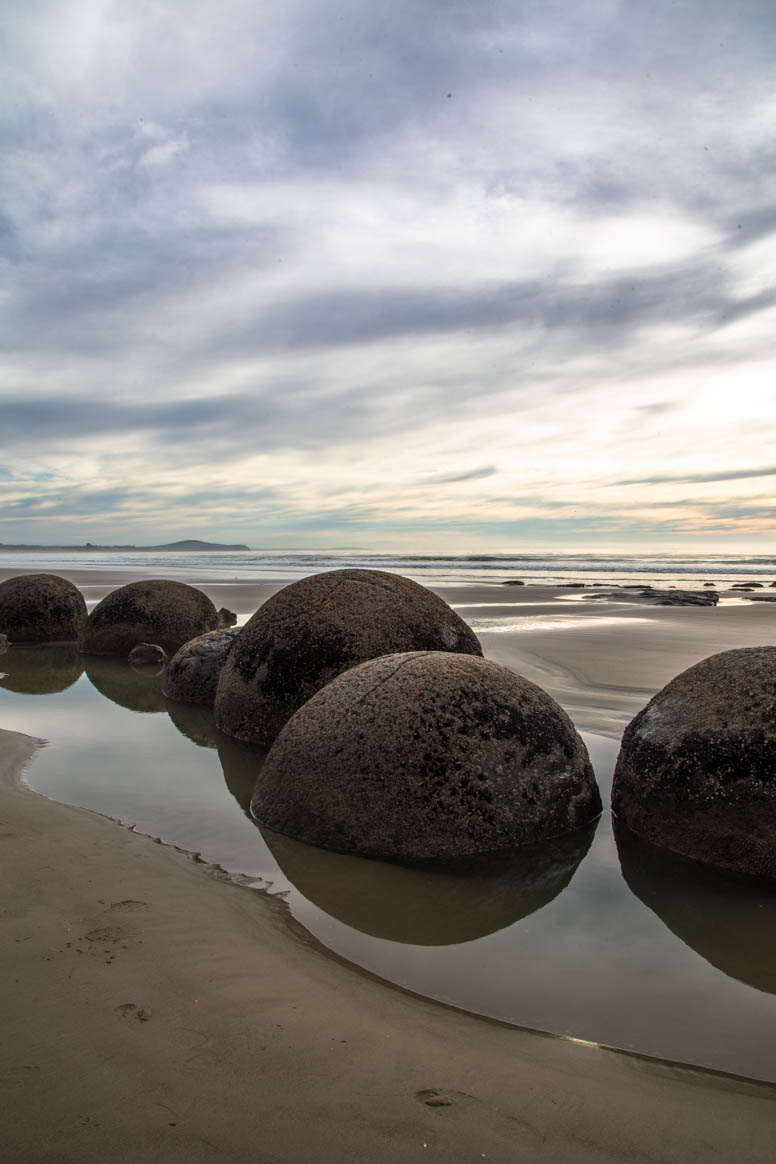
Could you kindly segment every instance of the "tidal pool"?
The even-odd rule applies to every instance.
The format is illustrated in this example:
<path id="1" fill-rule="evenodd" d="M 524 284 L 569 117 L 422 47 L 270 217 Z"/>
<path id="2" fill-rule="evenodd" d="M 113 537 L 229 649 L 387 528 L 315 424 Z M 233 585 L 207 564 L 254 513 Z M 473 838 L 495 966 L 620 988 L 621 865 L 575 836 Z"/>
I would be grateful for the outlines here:
<path id="1" fill-rule="evenodd" d="M 161 674 L 133 670 L 123 661 L 83 658 L 68 648 L 11 647 L 0 659 L 0 725 L 47 741 L 28 767 L 27 780 L 36 792 L 109 815 L 248 879 L 259 890 L 285 894 L 294 916 L 323 943 L 362 967 L 409 989 L 507 1022 L 651 1055 L 776 1082 L 776 893 L 767 887 L 715 877 L 681 861 L 669 860 L 612 829 L 607 801 L 618 743 L 602 736 L 584 734 L 606 807 L 597 827 L 512 856 L 467 864 L 454 870 L 410 868 L 319 850 L 259 828 L 246 811 L 263 753 L 218 734 L 209 711 L 164 700 Z"/>

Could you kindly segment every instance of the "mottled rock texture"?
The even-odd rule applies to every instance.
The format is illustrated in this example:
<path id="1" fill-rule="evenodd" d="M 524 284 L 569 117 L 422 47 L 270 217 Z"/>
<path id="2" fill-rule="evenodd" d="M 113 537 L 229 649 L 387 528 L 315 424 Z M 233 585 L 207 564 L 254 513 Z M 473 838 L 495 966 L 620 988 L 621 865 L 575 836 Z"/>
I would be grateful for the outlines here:
<path id="1" fill-rule="evenodd" d="M 228 628 L 211 631 L 191 640 L 183 645 L 172 658 L 168 667 L 164 687 L 165 694 L 169 699 L 183 703 L 191 703 L 212 707 L 222 669 L 240 633 L 240 628 Z"/>
<path id="2" fill-rule="evenodd" d="M 593 820 L 600 812 L 600 798 L 586 750 L 568 717 L 547 693 L 504 667 L 477 657 L 438 652 L 412 652 L 383 656 L 341 674 L 297 711 L 277 738 L 260 773 L 251 806 L 255 818 L 272 829 L 322 847 L 401 861 L 447 859 L 503 851 L 571 831 Z"/>
<path id="3" fill-rule="evenodd" d="M 680 674 L 658 693 L 626 728 L 615 772 L 611 807 L 620 821 L 635 834 L 657 846 L 725 871 L 776 878 L 776 647 L 765 646 L 727 651 L 713 655 Z"/>
<path id="4" fill-rule="evenodd" d="M 217 627 L 217 614 L 213 603 L 198 589 L 180 582 L 167 580 L 149 580 L 130 583 L 111 592 L 94 609 L 88 618 L 81 643 L 81 650 L 86 654 L 127 656 L 134 646 L 142 642 L 158 644 L 171 656 L 184 642 Z"/>
<path id="5" fill-rule="evenodd" d="M 354 665 L 386 654 L 415 650 L 445 651 L 475 655 L 483 654 L 476 635 L 446 603 L 423 586 L 400 576 L 378 571 L 352 569 L 314 575 L 288 586 L 269 599 L 248 621 L 223 670 L 214 706 L 218 729 L 241 740 L 268 746 L 292 714 L 331 679 Z"/>
<path id="6" fill-rule="evenodd" d="M 83 595 L 70 581 L 55 575 L 43 573 L 17 576 L 0 582 L 0 630 L 12 643 L 45 642 L 75 642 L 80 638 L 87 618 L 87 609 Z"/>
<path id="7" fill-rule="evenodd" d="M 130 652 L 128 658 L 128 662 L 135 666 L 151 666 L 149 665 L 162 666 L 167 661 L 167 655 L 163 648 L 157 644 L 145 643 L 138 643 Z"/>

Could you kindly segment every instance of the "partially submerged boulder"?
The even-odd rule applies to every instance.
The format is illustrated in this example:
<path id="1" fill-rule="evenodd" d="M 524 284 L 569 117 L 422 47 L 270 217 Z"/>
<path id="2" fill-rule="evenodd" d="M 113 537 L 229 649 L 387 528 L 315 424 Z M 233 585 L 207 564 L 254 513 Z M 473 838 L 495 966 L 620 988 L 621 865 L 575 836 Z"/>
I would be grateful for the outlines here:
<path id="1" fill-rule="evenodd" d="M 82 634 L 87 618 L 87 608 L 83 595 L 73 583 L 57 575 L 42 573 L 17 576 L 0 582 L 0 631 L 13 643 L 52 642 L 77 642 Z"/>
<path id="2" fill-rule="evenodd" d="M 221 672 L 240 632 L 240 628 L 232 627 L 208 632 L 185 643 L 172 658 L 167 670 L 164 689 L 166 697 L 177 702 L 213 706 Z"/>
<path id="3" fill-rule="evenodd" d="M 216 724 L 221 731 L 242 740 L 268 746 L 291 715 L 317 691 L 343 671 L 366 660 L 401 651 L 426 650 L 482 655 L 481 647 L 474 632 L 439 596 L 405 577 L 378 571 L 350 569 L 314 575 L 288 586 L 271 597 L 248 621 L 222 672 L 215 701 Z"/>
<path id="4" fill-rule="evenodd" d="M 81 642 L 81 649 L 85 654 L 127 656 L 134 646 L 142 642 L 159 644 L 169 656 L 190 639 L 215 628 L 218 623 L 216 609 L 208 597 L 198 589 L 178 581 L 162 580 L 150 580 L 130 583 L 111 592 L 97 605 L 88 617 Z"/>
<path id="5" fill-rule="evenodd" d="M 135 666 L 163 666 L 167 660 L 167 656 L 163 648 L 159 644 L 143 643 L 138 643 L 130 652 L 128 658 L 128 662 Z"/>
<path id="6" fill-rule="evenodd" d="M 251 809 L 257 820 L 280 833 L 326 848 L 401 861 L 456 858 L 504 851 L 563 834 L 588 823 L 600 814 L 601 802 L 586 749 L 567 715 L 546 692 L 504 667 L 478 657 L 438 652 L 411 652 L 385 656 L 348 670 L 322 689 L 294 715 L 277 738 L 258 777 Z"/>
<path id="7" fill-rule="evenodd" d="M 776 647 L 766 646 L 733 650 L 713 655 L 680 674 L 661 690 L 631 722 L 625 732 L 614 775 L 612 808 L 618 819 L 636 835 L 656 846 L 725 871 L 776 878 Z"/>

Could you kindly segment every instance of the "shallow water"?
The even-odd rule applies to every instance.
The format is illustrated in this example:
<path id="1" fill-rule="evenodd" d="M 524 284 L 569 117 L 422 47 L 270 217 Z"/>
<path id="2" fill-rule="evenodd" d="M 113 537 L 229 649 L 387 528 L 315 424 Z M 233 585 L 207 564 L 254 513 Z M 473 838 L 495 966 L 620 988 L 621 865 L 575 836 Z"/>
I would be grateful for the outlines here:
<path id="1" fill-rule="evenodd" d="M 607 810 L 595 829 L 515 857 L 470 864 L 464 872 L 413 869 L 326 852 L 259 829 L 245 812 L 263 754 L 217 734 L 208 710 L 167 703 L 161 692 L 161 676 L 132 670 L 124 661 L 81 659 L 74 650 L 12 647 L 0 659 L 0 724 L 48 740 L 27 771 L 35 791 L 112 816 L 252 879 L 258 886 L 287 894 L 292 913 L 325 944 L 379 975 L 424 994 L 518 1024 L 663 1057 L 776 1081 L 776 892 L 715 877 L 680 862 L 668 861 L 625 837 L 614 838 Z M 600 736 L 584 735 L 606 803 L 618 744 Z"/>

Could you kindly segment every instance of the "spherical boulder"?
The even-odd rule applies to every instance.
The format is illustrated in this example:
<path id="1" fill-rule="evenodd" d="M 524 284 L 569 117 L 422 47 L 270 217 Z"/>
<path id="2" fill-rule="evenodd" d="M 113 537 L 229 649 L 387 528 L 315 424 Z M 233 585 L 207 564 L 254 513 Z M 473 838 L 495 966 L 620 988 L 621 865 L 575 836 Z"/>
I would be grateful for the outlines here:
<path id="1" fill-rule="evenodd" d="M 569 718 L 546 692 L 506 668 L 478 657 L 438 652 L 410 652 L 384 656 L 351 669 L 332 681 L 299 709 L 275 740 L 258 778 L 250 810 L 259 822 L 286 835 L 326 848 L 401 861 L 457 858 L 505 851 L 572 831 L 598 816 L 602 805 L 587 752 Z"/>
<path id="2" fill-rule="evenodd" d="M 75 642 L 81 637 L 87 618 L 85 598 L 73 583 L 57 575 L 42 573 L 12 577 L 0 583 L 0 630 L 12 643 L 47 642 Z"/>
<path id="3" fill-rule="evenodd" d="M 630 723 L 624 734 L 613 782 L 612 807 L 619 821 L 634 834 L 659 847 L 727 872 L 776 878 L 776 646 L 729 650 L 709 657 L 685 671 L 668 683 Z"/>
<path id="4" fill-rule="evenodd" d="M 162 580 L 149 580 L 130 583 L 111 592 L 97 605 L 88 617 L 81 642 L 81 649 L 85 654 L 126 656 L 140 642 L 159 644 L 169 656 L 188 640 L 217 627 L 217 614 L 213 603 L 198 589 L 178 581 Z"/>
<path id="5" fill-rule="evenodd" d="M 197 637 L 184 644 L 172 658 L 168 667 L 165 681 L 164 692 L 168 699 L 183 703 L 189 703 L 212 707 L 215 699 L 216 691 L 221 672 L 240 632 L 240 628 L 233 627 L 211 631 Z"/>
<path id="6" fill-rule="evenodd" d="M 314 575 L 288 586 L 271 597 L 248 621 L 221 674 L 215 704 L 216 721 L 220 731 L 242 740 L 268 746 L 291 715 L 318 690 L 343 671 L 366 660 L 401 651 L 428 650 L 480 655 L 482 651 L 475 633 L 439 596 L 407 578 L 379 571 L 348 569 Z"/>

